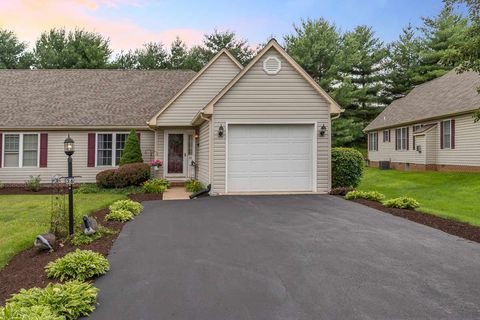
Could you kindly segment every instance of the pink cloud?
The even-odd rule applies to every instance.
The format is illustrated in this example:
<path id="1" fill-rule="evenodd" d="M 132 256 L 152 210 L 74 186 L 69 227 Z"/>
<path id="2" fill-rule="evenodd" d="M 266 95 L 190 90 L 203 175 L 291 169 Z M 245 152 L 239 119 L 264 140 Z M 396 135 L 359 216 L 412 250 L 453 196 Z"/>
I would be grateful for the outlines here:
<path id="1" fill-rule="evenodd" d="M 103 5 L 108 7 L 126 5 L 139 6 L 144 4 L 139 0 L 12 0 L 10 1 L 0 1 L 0 12 L 9 12 L 0 16 L 0 27 L 15 31 L 20 39 L 33 45 L 41 32 L 53 28 L 65 28 L 69 30 L 80 28 L 100 33 L 110 39 L 111 47 L 116 51 L 138 48 L 147 42 L 161 42 L 168 46 L 178 36 L 189 45 L 200 44 L 204 31 L 196 29 L 177 29 L 153 30 L 145 28 L 128 19 L 118 20 L 106 20 L 92 15 L 92 11 Z"/>

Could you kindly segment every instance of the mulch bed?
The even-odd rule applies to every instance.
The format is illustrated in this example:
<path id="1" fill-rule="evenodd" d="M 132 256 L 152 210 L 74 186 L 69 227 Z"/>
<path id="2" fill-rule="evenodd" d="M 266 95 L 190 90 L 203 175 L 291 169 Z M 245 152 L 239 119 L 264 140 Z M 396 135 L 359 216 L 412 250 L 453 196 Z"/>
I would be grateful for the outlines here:
<path id="1" fill-rule="evenodd" d="M 52 189 L 48 187 L 43 187 L 38 191 L 30 191 L 25 189 L 25 187 L 3 187 L 5 188 L 0 188 L 0 195 L 44 195 L 48 194 L 48 195 L 52 194 Z"/>
<path id="2" fill-rule="evenodd" d="M 59 282 L 55 280 L 47 278 L 44 268 L 49 262 L 61 257 L 77 248 L 93 250 L 107 256 L 114 242 L 125 224 L 122 222 L 104 220 L 105 215 L 110 211 L 106 208 L 96 212 L 91 215 L 102 225 L 117 232 L 114 234 L 106 235 L 90 244 L 87 245 L 75 246 L 67 242 L 62 244 L 56 243 L 53 252 L 43 251 L 39 251 L 35 248 L 28 249 L 14 256 L 0 273 L 0 306 L 4 304 L 6 299 L 23 288 L 44 287 L 51 282 Z M 161 195 L 155 194 L 154 196 L 150 194 L 133 194 L 128 197 L 135 201 L 161 200 Z"/>
<path id="3" fill-rule="evenodd" d="M 382 205 L 381 203 L 373 201 L 361 199 L 351 200 L 353 201 L 378 210 L 422 224 L 468 240 L 480 243 L 480 228 L 468 224 L 447 219 L 439 217 L 426 213 L 419 212 L 414 210 L 392 208 L 388 208 Z"/>
<path id="4" fill-rule="evenodd" d="M 134 194 L 130 194 L 129 197 L 131 200 L 139 202 L 145 201 L 162 200 L 163 200 L 163 193 L 136 193 Z"/>

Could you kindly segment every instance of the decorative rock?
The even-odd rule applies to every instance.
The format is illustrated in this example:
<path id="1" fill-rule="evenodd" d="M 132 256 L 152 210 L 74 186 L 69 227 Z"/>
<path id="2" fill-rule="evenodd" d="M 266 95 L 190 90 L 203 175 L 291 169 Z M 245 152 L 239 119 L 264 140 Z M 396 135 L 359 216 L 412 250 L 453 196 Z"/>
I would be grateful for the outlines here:
<path id="1" fill-rule="evenodd" d="M 45 234 L 38 235 L 34 241 L 34 245 L 37 249 L 42 250 L 46 250 L 53 251 L 53 245 L 55 244 L 56 238 L 54 234 L 52 233 L 43 233 Z"/>
<path id="2" fill-rule="evenodd" d="M 98 227 L 98 223 L 97 222 L 94 218 L 85 216 L 83 217 L 84 229 L 84 234 L 89 235 L 95 233 Z"/>

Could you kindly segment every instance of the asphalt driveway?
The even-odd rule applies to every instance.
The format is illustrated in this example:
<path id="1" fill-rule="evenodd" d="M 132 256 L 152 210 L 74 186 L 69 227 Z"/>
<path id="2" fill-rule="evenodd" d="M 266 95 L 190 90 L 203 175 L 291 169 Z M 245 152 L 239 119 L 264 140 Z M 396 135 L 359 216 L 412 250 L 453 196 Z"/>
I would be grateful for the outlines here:
<path id="1" fill-rule="evenodd" d="M 92 314 L 91 319 L 203 319 L 207 320 L 262 319 L 480 319 L 480 244 L 470 242 L 434 229 L 331 196 L 248 196 L 214 197 L 195 200 L 146 202 L 144 213 L 126 225 L 113 247 L 110 255 L 111 271 L 95 283 L 101 289 L 98 309 Z"/>

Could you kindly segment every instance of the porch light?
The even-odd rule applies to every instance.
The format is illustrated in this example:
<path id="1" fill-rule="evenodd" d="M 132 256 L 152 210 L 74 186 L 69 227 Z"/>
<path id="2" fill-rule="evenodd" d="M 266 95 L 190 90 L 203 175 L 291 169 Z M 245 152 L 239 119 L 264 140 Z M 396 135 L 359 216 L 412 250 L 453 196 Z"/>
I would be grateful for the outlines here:
<path id="1" fill-rule="evenodd" d="M 224 133 L 224 128 L 222 124 L 221 124 L 218 130 L 218 135 L 219 137 L 223 137 Z"/>
<path id="2" fill-rule="evenodd" d="M 325 134 L 327 129 L 325 125 L 323 123 L 322 125 L 319 132 L 321 137 L 323 137 Z"/>
<path id="3" fill-rule="evenodd" d="M 64 142 L 64 151 L 67 156 L 69 156 L 73 155 L 75 150 L 74 149 L 74 140 L 68 135 Z"/>

